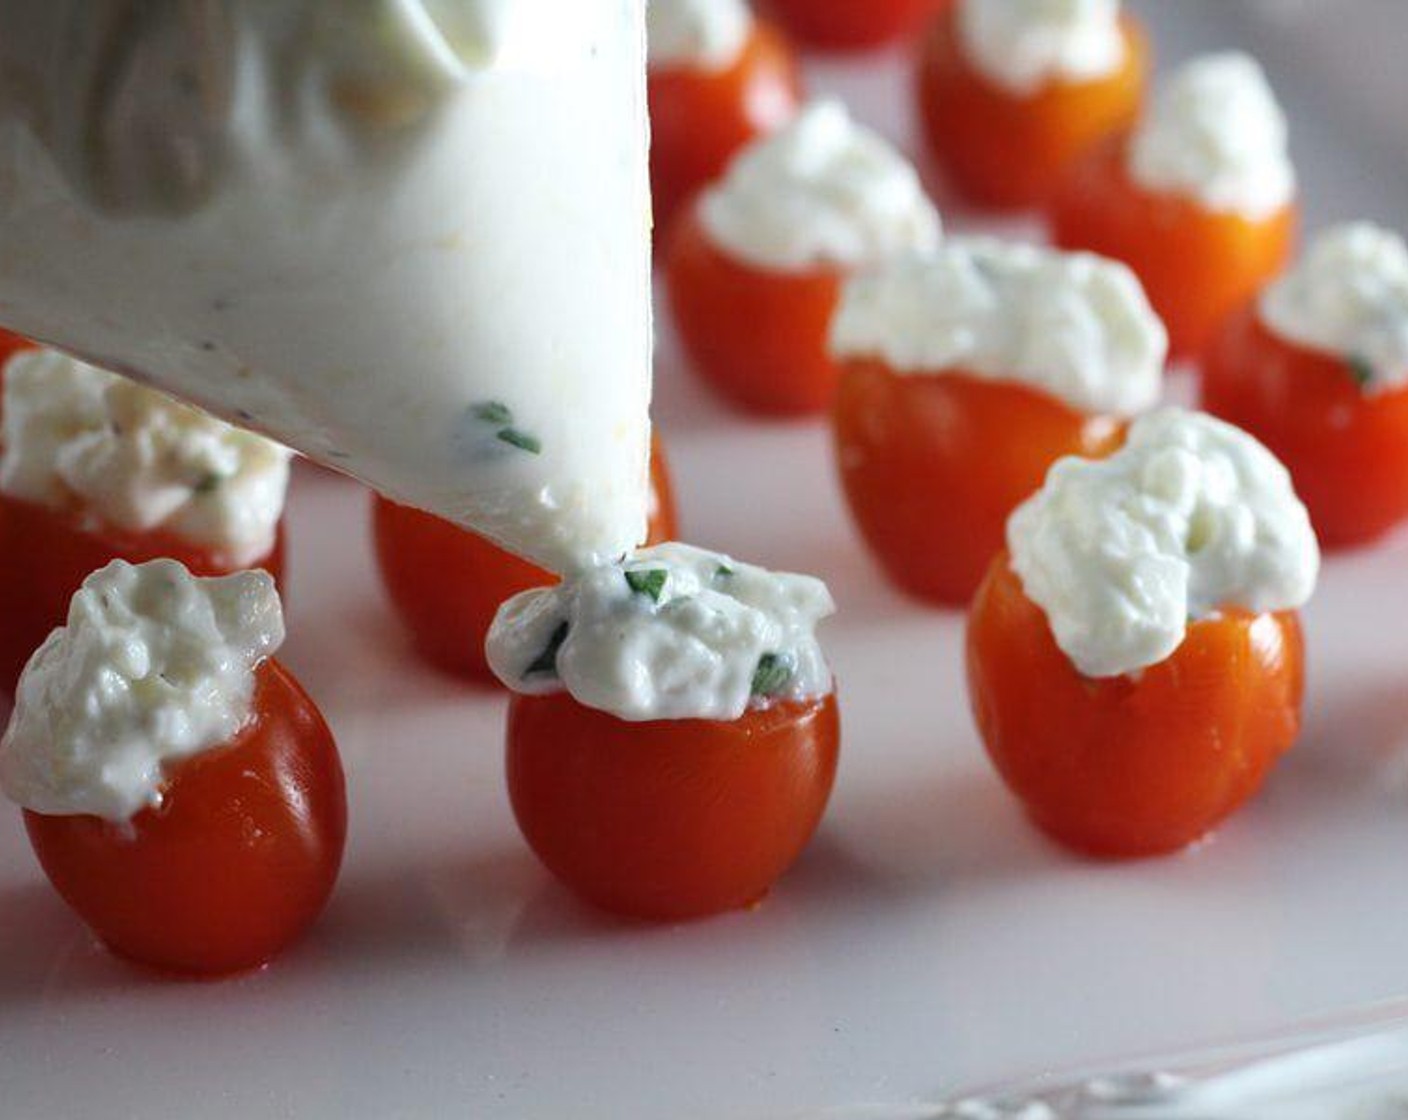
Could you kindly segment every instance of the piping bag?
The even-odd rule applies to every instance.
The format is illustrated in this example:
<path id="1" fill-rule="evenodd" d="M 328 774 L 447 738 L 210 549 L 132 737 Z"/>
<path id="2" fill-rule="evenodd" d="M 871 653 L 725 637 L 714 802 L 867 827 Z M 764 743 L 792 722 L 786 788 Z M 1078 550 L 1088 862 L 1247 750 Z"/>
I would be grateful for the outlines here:
<path id="1" fill-rule="evenodd" d="M 620 555 L 644 539 L 647 506 L 651 337 L 644 7 L 640 0 L 102 0 L 0 0 L 0 325 L 193 402 L 233 423 L 260 431 L 405 503 L 446 517 L 562 574 Z"/>

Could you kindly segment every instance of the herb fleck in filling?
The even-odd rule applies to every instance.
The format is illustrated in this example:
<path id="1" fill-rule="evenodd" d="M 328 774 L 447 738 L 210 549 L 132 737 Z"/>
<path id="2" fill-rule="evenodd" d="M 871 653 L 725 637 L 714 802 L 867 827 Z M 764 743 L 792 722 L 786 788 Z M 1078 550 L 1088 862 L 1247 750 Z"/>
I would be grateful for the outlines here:
<path id="1" fill-rule="evenodd" d="M 760 658 L 752 679 L 751 692 L 753 696 L 763 698 L 775 696 L 785 688 L 794 676 L 795 670 L 795 660 L 790 654 L 766 653 Z"/>
<path id="2" fill-rule="evenodd" d="M 664 569 L 647 569 L 645 570 L 629 570 L 624 573 L 626 582 L 633 593 L 647 595 L 653 602 L 658 603 L 668 578 L 668 572 Z"/>
<path id="3" fill-rule="evenodd" d="M 542 442 L 538 437 L 515 426 L 512 410 L 500 401 L 485 401 L 470 407 L 471 414 L 475 419 L 496 428 L 495 436 L 499 441 L 531 454 L 541 454 Z"/>

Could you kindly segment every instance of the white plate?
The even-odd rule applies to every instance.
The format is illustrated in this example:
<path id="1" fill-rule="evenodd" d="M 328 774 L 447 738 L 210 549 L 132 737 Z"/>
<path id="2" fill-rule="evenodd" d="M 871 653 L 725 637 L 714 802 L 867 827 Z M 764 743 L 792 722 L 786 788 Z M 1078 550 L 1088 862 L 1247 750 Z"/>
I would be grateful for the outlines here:
<path id="1" fill-rule="evenodd" d="M 367 542 L 367 495 L 351 482 L 300 471 L 292 505 L 291 665 L 326 711 L 349 769 L 352 823 L 345 873 L 327 915 L 310 938 L 264 973 L 225 983 L 166 983 L 118 964 L 94 946 L 41 878 L 13 811 L 0 822 L 0 1114 L 9 1117 L 444 1117 L 618 1120 L 784 1117 L 838 1106 L 895 1105 L 947 1095 L 976 1082 L 1238 1039 L 1402 993 L 1408 970 L 1408 540 L 1330 562 L 1308 618 L 1311 681 L 1306 734 L 1259 799 L 1209 843 L 1178 858 L 1127 864 L 1086 863 L 1050 846 L 1028 827 L 986 764 L 966 711 L 959 616 L 915 609 L 890 591 L 852 534 L 838 497 L 822 426 L 749 424 L 726 413 L 684 376 L 666 329 L 661 355 L 659 406 L 689 537 L 774 566 L 819 572 L 830 581 L 843 610 L 828 632 L 844 705 L 843 765 L 829 816 L 805 859 L 758 910 L 680 928 L 619 925 L 581 907 L 541 871 L 515 832 L 501 787 L 501 697 L 466 691 L 416 666 L 377 588 Z M 1142 3 L 1164 62 L 1234 41 L 1260 49 L 1290 108 L 1311 223 L 1365 214 L 1408 228 L 1401 150 L 1373 144 L 1353 103 L 1333 99 L 1291 29 L 1266 30 L 1245 6 Z M 896 60 L 818 68 L 819 87 L 847 92 L 860 114 L 910 142 L 907 78 Z M 1339 19 L 1392 17 L 1387 4 L 1344 4 Z"/>

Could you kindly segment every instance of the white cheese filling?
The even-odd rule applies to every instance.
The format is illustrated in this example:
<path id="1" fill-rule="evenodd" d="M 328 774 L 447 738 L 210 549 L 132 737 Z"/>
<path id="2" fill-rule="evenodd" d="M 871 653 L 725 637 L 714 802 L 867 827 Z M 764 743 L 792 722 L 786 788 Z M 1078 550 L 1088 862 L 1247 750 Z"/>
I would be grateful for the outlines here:
<path id="1" fill-rule="evenodd" d="M 1293 491 L 1289 473 L 1267 449 L 1240 429 L 1202 414 L 1167 408 L 1134 422 L 1125 448 L 1104 461 L 1064 458 L 1053 466 L 1042 489 L 1013 513 L 1006 530 L 1012 565 L 1027 595 L 1045 612 L 1057 644 L 1086 677 L 1110 677 L 1134 672 L 1165 660 L 1183 643 L 1188 623 L 1233 606 L 1259 612 L 1299 608 L 1314 591 L 1320 552 L 1305 508 Z"/>
<path id="2" fill-rule="evenodd" d="M 1090 82 L 1119 70 L 1125 58 L 1125 45 L 1119 22 L 1120 6 L 1117 0 L 957 0 L 957 25 L 964 54 L 973 67 L 997 86 L 1019 96 L 1031 96 L 1050 84 Z"/>
<path id="3" fill-rule="evenodd" d="M 162 530 L 206 549 L 233 568 L 251 564 L 267 556 L 274 546 L 288 485 L 290 452 L 271 441 L 236 428 L 145 387 L 52 350 L 38 349 L 17 353 L 5 366 L 3 394 L 3 449 L 0 453 L 0 491 L 63 512 L 75 511 L 101 525 L 139 532 Z"/>
<path id="4" fill-rule="evenodd" d="M 941 222 L 913 166 L 882 137 L 851 119 L 842 103 L 827 100 L 810 105 L 796 119 L 773 134 L 756 140 L 737 157 L 721 182 L 708 189 L 701 198 L 700 215 L 709 237 L 721 248 L 751 265 L 783 271 L 800 271 L 818 267 L 854 268 L 873 264 L 903 252 L 932 250 L 939 241 Z"/>
<path id="5" fill-rule="evenodd" d="M 1086 253 L 1068 253 L 988 239 L 950 238 L 933 254 L 906 257 L 849 279 L 832 326 L 831 347 L 836 358 L 878 358 L 899 374 L 934 374 L 957 369 L 979 377 L 1018 382 L 1043 391 L 1080 411 L 1131 415 L 1152 407 L 1159 400 L 1168 336 L 1135 275 L 1123 264 Z"/>
<path id="6" fill-rule="evenodd" d="M 554 587 L 523 592 L 502 606 L 487 639 L 488 661 L 508 688 L 531 695 L 566 691 L 580 703 L 630 721 L 697 719 L 733 721 L 752 707 L 779 701 L 816 699 L 832 691 L 832 675 L 815 636 L 816 624 L 835 610 L 825 583 L 808 576 L 772 572 L 705 550 L 673 542 L 635 552 L 623 562 L 579 574 Z"/>
<path id="7" fill-rule="evenodd" d="M 1288 153 L 1288 123 L 1260 65 L 1250 56 L 1236 51 L 1201 56 L 1184 65 L 1157 95 L 1151 110 L 1134 132 L 1129 151 L 1130 172 L 1135 181 L 1148 189 L 1185 195 L 1211 211 L 1236 213 L 1253 220 L 1267 218 L 1292 200 L 1297 184 Z"/>
<path id="8" fill-rule="evenodd" d="M 1258 303 L 1261 320 L 1270 331 L 1288 341 L 1325 354 L 1342 358 L 1365 393 L 1372 395 L 1408 386 L 1408 246 L 1398 234 L 1364 221 L 1334 226 L 1317 237 L 1297 267 L 1269 286 Z"/>
<path id="9" fill-rule="evenodd" d="M 714 71 L 724 70 L 736 61 L 747 42 L 753 27 L 753 18 L 746 0 L 646 0 L 648 59 L 650 67 L 674 68 L 682 67 Z"/>
<path id="10" fill-rule="evenodd" d="M 256 667 L 279 648 L 285 635 L 281 604 L 271 577 L 257 570 L 216 578 L 196 578 L 176 561 L 159 560 L 136 566 L 118 560 L 90 576 L 72 599 L 66 625 L 53 631 L 30 660 L 19 681 L 14 711 L 0 746 L 0 787 L 9 798 L 29 810 L 48 815 L 93 815 L 118 823 L 162 802 L 163 766 L 228 742 L 251 720 Z"/>

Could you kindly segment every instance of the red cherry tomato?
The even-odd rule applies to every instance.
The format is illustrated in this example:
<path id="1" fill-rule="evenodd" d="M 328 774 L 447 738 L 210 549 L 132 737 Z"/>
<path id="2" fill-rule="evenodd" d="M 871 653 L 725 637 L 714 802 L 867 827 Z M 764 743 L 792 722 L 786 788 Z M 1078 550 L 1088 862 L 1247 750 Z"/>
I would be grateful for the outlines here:
<path id="1" fill-rule="evenodd" d="M 874 48 L 916 32 L 926 18 L 946 5 L 950 0 L 772 0 L 768 6 L 783 21 L 790 32 L 799 40 L 823 50 L 850 51 Z"/>
<path id="2" fill-rule="evenodd" d="M 507 730 L 507 781 L 513 809 L 525 838 L 545 865 L 569 887 L 598 906 L 623 915 L 658 920 L 696 918 L 755 903 L 799 856 L 820 821 L 833 783 L 838 754 L 839 718 L 834 696 L 808 703 L 784 703 L 750 711 L 734 723 L 691 720 L 631 723 L 581 705 L 566 694 L 512 697 Z"/>
<path id="3" fill-rule="evenodd" d="M 58 892 L 115 953 L 150 967 L 179 973 L 217 975 L 249 969 L 265 963 L 305 931 L 322 911 L 338 875 L 346 831 L 346 803 L 343 773 L 333 738 L 315 704 L 281 666 L 269 660 L 256 671 L 255 719 L 229 743 L 169 766 L 161 807 L 141 811 L 127 824 L 114 824 L 93 816 L 51 816 L 25 811 L 25 824 L 38 859 Z"/>
<path id="4" fill-rule="evenodd" d="M 1077 157 L 1103 138 L 1130 128 L 1139 114 L 1148 71 L 1147 39 L 1137 21 L 1127 14 L 1120 22 L 1126 53 L 1120 67 L 1108 75 L 1081 81 L 1052 83 L 1024 97 L 995 84 L 969 63 L 961 42 L 954 9 L 937 19 L 922 48 L 919 91 L 921 113 L 932 152 L 954 186 L 974 203 L 999 209 L 1040 205 L 1052 195 L 1063 173 Z"/>
<path id="5" fill-rule="evenodd" d="M 679 336 L 699 375 L 734 405 L 759 414 L 798 415 L 820 412 L 831 404 L 840 370 L 828 353 L 828 335 L 831 318 L 839 298 L 842 274 L 827 267 L 792 273 L 753 266 L 716 247 L 694 208 L 679 217 L 667 246 L 665 264 L 668 292 Z"/>
<path id="6" fill-rule="evenodd" d="M 867 544 L 895 583 L 918 598 L 944 605 L 966 605 L 992 559 L 1004 545 L 1006 520 L 1016 506 L 1040 487 L 1051 464 L 1061 456 L 1104 457 L 1123 441 L 1124 423 L 1116 417 L 1083 414 L 1044 392 L 1023 385 L 980 378 L 957 371 L 911 375 L 897 374 L 882 362 L 864 361 L 845 365 L 833 417 L 833 431 L 840 475 L 851 512 Z"/>
<path id="7" fill-rule="evenodd" d="M 34 344 L 27 339 L 4 329 L 0 329 L 0 370 L 11 356 L 19 351 L 32 348 Z"/>
<path id="8" fill-rule="evenodd" d="M 118 558 L 135 564 L 164 557 L 180 560 L 195 576 L 225 575 L 239 569 L 217 554 L 164 532 L 133 532 L 96 524 L 80 513 L 60 512 L 0 493 L 0 619 L 0 689 L 12 694 L 22 668 L 52 629 L 65 623 L 70 600 L 88 575 Z M 282 585 L 284 561 L 284 531 L 281 523 L 272 552 L 246 567 L 266 569 Z"/>
<path id="9" fill-rule="evenodd" d="M 1183 643 L 1168 659 L 1137 674 L 1099 680 L 1082 676 L 1055 642 L 1044 612 L 1026 596 L 1005 552 L 995 559 L 974 601 L 966 639 L 970 698 L 978 727 L 995 767 L 1036 824 L 1057 840 L 1081 852 L 1116 857 L 1151 855 L 1178 849 L 1202 837 L 1255 793 L 1273 764 L 1298 736 L 1303 688 L 1303 638 L 1295 612 L 1256 615 L 1232 609 L 1191 624 Z"/>
<path id="10" fill-rule="evenodd" d="M 1231 317 L 1214 337 L 1202 369 L 1202 405 L 1207 410 L 1247 430 L 1261 440 L 1291 471 L 1296 491 L 1308 507 L 1318 537 L 1326 547 L 1343 547 L 1371 541 L 1408 518 L 1408 390 L 1398 389 L 1370 396 L 1362 392 L 1347 359 L 1302 347 L 1265 328 L 1253 302 Z"/>
<path id="11" fill-rule="evenodd" d="M 373 534 L 379 572 L 395 611 L 409 631 L 418 653 L 446 672 L 487 682 L 495 681 L 484 656 L 484 640 L 500 604 L 522 591 L 556 582 L 554 575 L 443 519 L 373 495 Z M 647 543 L 654 544 L 677 537 L 675 508 L 667 466 L 658 440 L 653 444 L 651 462 L 652 504 Z"/>
<path id="12" fill-rule="evenodd" d="M 1150 300 L 1168 328 L 1173 357 L 1192 358 L 1202 353 L 1216 327 L 1284 268 L 1294 248 L 1299 224 L 1298 207 L 1292 202 L 1266 218 L 1253 220 L 1234 213 L 1216 213 L 1179 194 L 1149 191 L 1133 181 L 1126 170 L 1125 139 L 1110 141 L 1076 163 L 1062 184 L 1052 206 L 1053 237 L 1062 248 L 1089 250 L 1127 263 L 1141 279 Z"/>
<path id="13" fill-rule="evenodd" d="M 798 63 L 788 41 L 771 25 L 756 20 L 748 40 L 733 65 L 719 71 L 690 67 L 651 67 L 648 82 L 648 99 L 652 130 L 650 168 L 657 231 L 667 231 L 677 211 L 698 189 L 720 177 L 735 154 L 750 141 L 782 125 L 794 115 L 803 94 Z"/>

